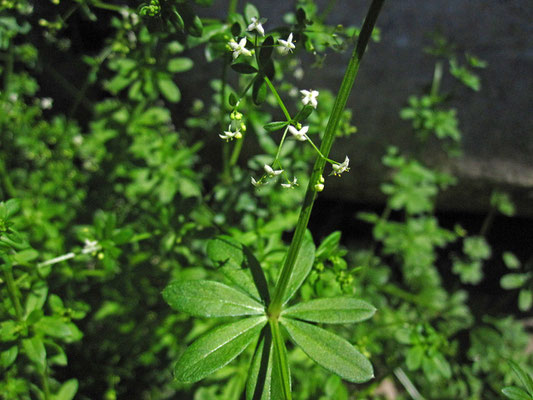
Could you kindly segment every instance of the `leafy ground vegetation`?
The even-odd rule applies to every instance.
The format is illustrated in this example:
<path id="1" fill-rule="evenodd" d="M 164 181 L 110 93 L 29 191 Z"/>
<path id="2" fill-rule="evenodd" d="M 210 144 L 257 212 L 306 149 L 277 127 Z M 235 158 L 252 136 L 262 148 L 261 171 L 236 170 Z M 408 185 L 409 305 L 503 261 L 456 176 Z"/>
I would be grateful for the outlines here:
<path id="1" fill-rule="evenodd" d="M 282 16 L 262 15 L 260 6 L 229 1 L 223 18 L 208 17 L 213 0 L 102 1 L 98 0 L 0 0 L 0 197 L 0 398 L 11 399 L 337 399 L 533 399 L 531 321 L 524 318 L 532 308 L 533 258 L 526 252 L 495 251 L 487 236 L 495 216 L 513 217 L 515 207 L 504 192 L 494 192 L 486 220 L 478 229 L 442 226 L 434 211 L 437 195 L 458 180 L 452 175 L 434 169 L 404 149 L 390 147 L 381 160 L 391 173 L 381 187 L 388 201 L 379 213 L 363 212 L 350 216 L 372 227 L 370 245 L 345 247 L 341 230 L 315 237 L 307 228 L 315 200 L 330 181 L 349 173 L 350 159 L 330 160 L 329 152 L 338 136 L 357 138 L 346 103 L 367 46 L 379 46 L 379 14 L 388 2 L 372 0 L 364 21 L 354 21 L 353 27 L 325 23 L 335 1 L 320 9 L 312 0 L 294 0 L 294 10 Z M 475 97 L 482 87 L 477 71 L 491 66 L 471 54 L 462 55 L 441 36 L 425 50 L 435 61 L 434 73 L 428 75 L 428 92 L 411 94 L 398 117 L 409 122 L 421 147 L 430 142 L 448 157 L 460 157 L 461 126 L 449 101 L 459 89 Z M 338 92 L 306 86 L 305 75 L 327 65 L 326 54 L 345 51 L 352 55 Z M 512 307 L 495 310 L 481 306 L 470 295 L 472 287 L 493 279 L 510 294 Z M 495 277 L 486 264 L 506 266 L 508 273 Z"/>

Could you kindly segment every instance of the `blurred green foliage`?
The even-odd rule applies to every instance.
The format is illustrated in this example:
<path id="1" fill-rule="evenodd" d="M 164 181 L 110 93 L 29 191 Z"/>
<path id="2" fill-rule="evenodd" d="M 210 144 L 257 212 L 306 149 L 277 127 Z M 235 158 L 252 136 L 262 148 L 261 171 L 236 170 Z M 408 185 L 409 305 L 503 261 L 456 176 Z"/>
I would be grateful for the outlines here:
<path id="1" fill-rule="evenodd" d="M 0 399 L 167 399 L 183 397 L 198 399 L 240 399 L 247 384 L 254 348 L 243 346 L 242 357 L 215 372 L 198 385 L 174 381 L 174 365 L 189 344 L 220 324 L 212 319 L 194 318 L 169 308 L 160 292 L 171 282 L 202 280 L 231 283 L 231 274 L 223 270 L 210 253 L 209 239 L 222 234 L 251 250 L 269 282 L 275 281 L 287 249 L 286 236 L 294 227 L 315 151 L 288 141 L 281 151 L 301 185 L 290 191 L 269 184 L 256 191 L 250 184 L 250 170 L 258 171 L 273 160 L 278 141 L 268 124 L 278 120 L 275 97 L 260 84 L 254 94 L 238 97 L 251 78 L 243 66 L 230 69 L 231 53 L 226 48 L 229 39 L 240 36 L 258 10 L 250 5 L 232 10 L 224 20 L 202 17 L 212 1 L 107 2 L 76 0 L 41 2 L 0 0 L 0 36 L 2 89 L 0 95 Z M 530 310 L 533 303 L 533 262 L 508 252 L 496 254 L 485 232 L 470 232 L 459 226 L 452 230 L 442 227 L 435 213 L 436 199 L 456 178 L 424 164 L 418 157 L 390 147 L 382 159 L 391 176 L 381 187 L 388 200 L 383 213 L 359 213 L 359 217 L 374 227 L 371 248 L 345 247 L 341 231 L 308 241 L 316 249 L 307 279 L 295 295 L 295 301 L 308 302 L 319 297 L 357 296 L 373 304 L 379 310 L 371 320 L 355 325 L 335 325 L 328 330 L 374 364 L 375 380 L 356 387 L 312 362 L 300 347 L 288 346 L 286 355 L 291 366 L 295 399 L 379 399 L 384 386 L 392 381 L 400 399 L 410 399 L 412 386 L 427 399 L 498 399 L 502 392 L 511 399 L 529 398 L 532 355 L 524 351 L 532 336 L 518 314 Z M 298 53 L 312 60 L 312 67 L 295 58 L 265 57 L 265 75 L 274 82 L 291 111 L 303 110 L 298 97 L 305 75 L 327 63 L 326 54 L 351 48 L 360 28 L 353 26 L 329 26 L 326 13 L 311 0 L 297 0 L 294 11 L 282 16 L 286 25 L 269 33 L 277 38 L 294 31 Z M 458 83 L 480 92 L 482 79 L 472 71 L 488 65 L 469 53 L 464 63 L 446 40 L 438 36 L 429 52 L 438 58 L 430 92 L 411 95 L 399 118 L 411 121 L 415 136 L 423 143 L 435 139 L 451 157 L 460 153 L 461 130 L 456 111 L 448 106 L 449 96 L 440 85 L 445 64 Z M 74 19 L 107 34 L 99 49 L 80 55 L 87 75 L 81 86 L 60 78 L 49 67 L 49 52 L 68 61 L 73 41 L 71 24 Z M 476 307 L 465 288 L 498 278 L 502 288 L 516 295 L 516 308 L 500 313 Z M 237 105 L 257 154 L 231 163 L 234 143 L 220 143 L 217 135 L 225 130 Z M 308 135 L 318 143 L 334 103 L 334 94 L 321 87 L 319 108 L 301 119 L 310 125 Z M 282 333 L 309 350 L 310 337 L 323 329 L 297 321 Z M 214 71 L 197 93 L 184 93 L 181 85 L 202 62 Z M 496 213 L 511 217 L 515 209 L 508 194 L 494 192 L 487 227 Z M 40 85 L 51 78 L 69 101 L 47 98 Z M 356 137 L 350 111 L 344 111 L 338 135 Z M 497 278 L 487 273 L 485 265 L 501 257 L 508 273 Z M 443 282 L 442 274 L 457 274 L 454 283 Z M 380 41 L 379 29 L 372 40 Z"/>

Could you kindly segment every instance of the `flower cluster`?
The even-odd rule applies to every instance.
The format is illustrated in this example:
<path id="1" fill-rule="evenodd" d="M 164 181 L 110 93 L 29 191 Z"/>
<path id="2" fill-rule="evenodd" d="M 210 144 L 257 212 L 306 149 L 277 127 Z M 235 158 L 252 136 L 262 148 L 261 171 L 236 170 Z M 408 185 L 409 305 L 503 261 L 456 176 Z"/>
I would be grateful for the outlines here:
<path id="1" fill-rule="evenodd" d="M 320 156 L 332 164 L 333 169 L 332 174 L 339 176 L 344 172 L 349 171 L 349 161 L 348 157 L 341 163 L 330 160 L 324 157 L 308 136 L 309 126 L 307 125 L 303 126 L 298 120 L 294 120 L 287 116 L 287 121 L 284 135 L 288 133 L 297 141 L 308 142 L 313 146 Z M 293 177 L 292 181 L 286 176 L 276 155 L 272 165 L 265 164 L 263 168 L 265 173 L 257 180 L 251 176 L 251 182 L 253 186 L 258 187 L 269 183 L 270 180 L 282 175 L 284 182 L 280 184 L 284 188 L 293 188 L 298 186 L 297 178 Z M 246 129 L 245 125 L 242 121 L 242 114 L 236 110 L 241 100 L 238 99 L 230 116 L 232 121 L 225 132 L 218 135 L 222 139 L 228 141 L 242 138 L 243 134 Z M 242 55 L 248 57 L 252 56 L 254 52 L 248 42 L 248 38 L 245 36 L 236 40 L 233 37 L 228 43 L 228 48 L 232 53 L 233 61 Z M 319 90 L 308 89 L 298 91 L 302 96 L 301 101 L 304 107 L 317 109 L 318 105 Z M 286 39 L 278 38 L 276 47 L 279 53 L 283 56 L 293 52 L 296 48 L 294 40 L 294 36 L 291 31 Z M 266 20 L 255 16 L 250 18 L 246 31 L 255 33 L 255 42 L 257 47 L 257 40 L 258 36 L 265 37 L 265 31 L 263 24 Z M 324 188 L 324 178 L 321 176 L 319 180 L 314 183 L 314 190 L 321 192 Z M 274 169 L 273 164 L 279 165 L 280 169 Z M 299 94 L 295 89 L 294 96 Z"/>

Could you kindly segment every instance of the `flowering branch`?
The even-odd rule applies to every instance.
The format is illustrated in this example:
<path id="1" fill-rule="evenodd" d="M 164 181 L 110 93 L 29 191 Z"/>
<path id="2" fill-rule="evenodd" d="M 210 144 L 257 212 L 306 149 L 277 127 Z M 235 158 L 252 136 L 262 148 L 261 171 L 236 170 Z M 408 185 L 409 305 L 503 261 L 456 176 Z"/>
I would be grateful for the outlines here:
<path id="1" fill-rule="evenodd" d="M 384 0 L 373 0 L 370 7 L 359 36 L 358 41 L 347 68 L 333 107 L 320 148 L 320 152 L 326 157 L 328 156 L 335 138 L 335 133 L 353 85 L 363 56 Z M 322 174 L 326 163 L 325 158 L 319 156 L 316 160 L 306 193 L 294 235 L 290 246 L 268 310 L 270 318 L 277 318 L 281 311 L 282 303 L 289 280 L 292 274 L 295 262 L 301 247 L 312 209 L 317 193 L 315 186 L 321 183 Z"/>

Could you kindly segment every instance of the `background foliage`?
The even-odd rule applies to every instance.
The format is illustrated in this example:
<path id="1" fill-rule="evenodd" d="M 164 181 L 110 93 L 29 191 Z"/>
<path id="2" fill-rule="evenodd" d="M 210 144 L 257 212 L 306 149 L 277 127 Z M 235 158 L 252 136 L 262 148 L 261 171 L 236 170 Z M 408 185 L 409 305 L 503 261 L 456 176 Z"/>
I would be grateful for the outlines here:
<path id="1" fill-rule="evenodd" d="M 238 359 L 197 384 L 184 384 L 173 379 L 174 364 L 192 341 L 222 321 L 197 318 L 170 309 L 160 293 L 169 283 L 203 279 L 225 283 L 225 277 L 209 249 L 208 240 L 221 233 L 250 248 L 269 280 L 275 281 L 294 226 L 315 151 L 288 143 L 282 150 L 301 186 L 288 190 L 270 184 L 256 191 L 249 178 L 273 158 L 278 145 L 267 124 L 277 120 L 275 96 L 260 87 L 241 99 L 238 111 L 245 117 L 247 144 L 258 151 L 247 160 L 217 136 L 226 129 L 237 98 L 248 81 L 246 68 L 229 68 L 228 41 L 243 32 L 253 16 L 267 17 L 250 4 L 237 10 L 233 1 L 224 19 L 203 17 L 213 1 L 101 2 L 97 0 L 0 1 L 0 36 L 2 88 L 0 99 L 0 252 L 2 273 L 0 284 L 0 396 L 6 399 L 143 398 L 241 399 L 254 351 L 250 345 Z M 352 295 L 372 303 L 378 311 L 371 319 L 356 325 L 334 325 L 330 330 L 348 341 L 374 365 L 375 379 L 363 385 L 350 384 L 313 363 L 298 347 L 288 347 L 295 399 L 384 398 L 388 386 L 398 399 L 498 399 L 503 391 L 511 399 L 532 398 L 527 375 L 532 373 L 531 322 L 524 318 L 533 304 L 533 257 L 502 250 L 487 239 L 494 215 L 514 216 L 513 201 L 503 192 L 493 192 L 490 212 L 481 227 L 442 226 L 434 208 L 438 194 L 457 181 L 455 177 L 427 166 L 416 155 L 391 146 L 382 159 L 391 176 L 381 187 L 388 200 L 383 211 L 358 213 L 357 218 L 371 225 L 372 237 L 368 246 L 348 246 L 341 231 L 314 234 L 315 256 L 309 276 L 296 295 L 299 300 Z M 449 157 L 459 156 L 461 133 L 456 111 L 448 106 L 452 88 L 442 87 L 440 77 L 445 73 L 456 78 L 454 89 L 482 93 L 481 69 L 490 66 L 473 56 L 456 54 L 443 37 L 437 37 L 429 52 L 435 59 L 435 74 L 428 76 L 429 91 L 410 95 L 398 117 L 410 121 L 421 146 L 434 140 Z M 281 37 L 293 31 L 298 37 L 295 57 L 274 57 L 272 80 L 291 109 L 298 109 L 302 75 L 327 65 L 326 54 L 351 48 L 360 29 L 326 24 L 327 11 L 310 0 L 299 0 L 272 33 Z M 472 298 L 476 285 L 496 280 L 513 298 L 514 308 L 488 309 L 482 299 Z M 320 104 L 308 118 L 310 136 L 318 143 L 333 105 L 334 94 L 320 87 Z M 197 93 L 183 93 L 182 86 L 198 65 L 207 63 L 215 70 Z M 357 140 L 350 110 L 344 112 L 338 134 Z M 64 78 L 60 65 L 69 65 L 86 74 L 83 83 Z M 497 277 L 486 266 L 499 264 L 509 271 Z M 370 45 L 379 46 L 379 29 Z M 50 81 L 56 87 L 49 99 Z"/>

